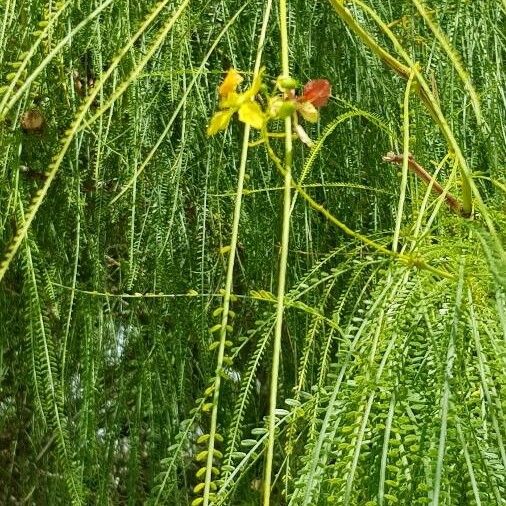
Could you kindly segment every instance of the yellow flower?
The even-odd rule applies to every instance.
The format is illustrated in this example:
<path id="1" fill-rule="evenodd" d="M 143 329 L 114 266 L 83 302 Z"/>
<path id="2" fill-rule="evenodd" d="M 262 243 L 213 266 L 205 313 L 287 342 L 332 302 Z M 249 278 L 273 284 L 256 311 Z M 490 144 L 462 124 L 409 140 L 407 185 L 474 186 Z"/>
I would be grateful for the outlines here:
<path id="1" fill-rule="evenodd" d="M 222 130 L 226 129 L 234 113 L 238 112 L 239 120 L 257 129 L 261 129 L 266 119 L 266 115 L 262 110 L 259 104 L 254 100 L 260 89 L 262 82 L 262 77 L 263 69 L 256 75 L 252 83 L 251 87 L 242 93 L 237 93 L 237 89 L 243 80 L 242 76 L 234 69 L 230 69 L 218 90 L 220 98 L 219 105 L 220 111 L 216 112 L 211 119 L 207 129 L 207 135 L 211 136 Z"/>

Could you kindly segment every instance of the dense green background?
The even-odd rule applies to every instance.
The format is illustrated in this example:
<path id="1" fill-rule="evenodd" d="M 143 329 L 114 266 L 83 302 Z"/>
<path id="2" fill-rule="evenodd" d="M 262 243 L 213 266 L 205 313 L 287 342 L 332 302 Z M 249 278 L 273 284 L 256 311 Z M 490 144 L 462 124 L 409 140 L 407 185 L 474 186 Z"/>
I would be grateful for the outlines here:
<path id="1" fill-rule="evenodd" d="M 143 59 L 182 2 L 168 2 L 149 26 L 141 23 L 157 5 L 149 1 L 114 0 L 97 16 L 92 15 L 101 1 L 1 0 L 0 5 L 0 78 L 6 85 L 48 21 L 59 16 L 32 56 L 17 88 L 35 72 L 37 77 L 8 108 L 0 107 L 0 244 L 4 253 L 31 210 L 31 203 L 66 138 L 72 140 L 26 236 L 0 285 L 0 504 L 142 504 L 189 504 L 195 498 L 197 437 L 210 429 L 200 399 L 215 374 L 217 352 L 208 350 L 226 270 L 227 255 L 220 250 L 229 244 L 243 124 L 236 122 L 223 134 L 207 139 L 205 128 L 217 104 L 217 87 L 228 67 L 252 71 L 265 2 L 258 1 L 190 2 L 144 67 Z M 411 242 L 426 186 L 410 175 L 400 242 L 412 246 L 432 264 L 456 275 L 452 280 L 408 268 L 345 235 L 298 197 L 291 218 L 287 305 L 278 396 L 280 407 L 286 409 L 275 449 L 273 504 L 423 504 L 434 500 L 442 504 L 506 504 L 506 326 L 504 254 L 480 213 L 470 222 L 449 213 L 443 204 L 423 235 Z M 387 247 L 391 244 L 401 182 L 398 169 L 380 159 L 388 150 L 402 151 L 402 103 L 406 82 L 383 64 L 351 34 L 327 2 L 289 1 L 289 38 L 292 75 L 302 81 L 326 77 L 333 85 L 333 96 L 317 124 L 306 129 L 315 140 L 338 115 L 355 108 L 372 114 L 393 133 L 391 137 L 363 116 L 344 121 L 327 138 L 306 181 L 310 194 L 343 222 Z M 263 442 L 251 452 L 252 439 L 260 440 L 267 409 L 275 299 L 252 291 L 276 292 L 282 205 L 282 179 L 262 146 L 249 149 L 234 282 L 233 362 L 222 385 L 219 414 L 222 489 L 216 504 L 260 504 Z M 470 75 L 480 97 L 485 126 L 477 129 L 469 98 L 451 62 L 409 0 L 368 1 L 394 32 L 436 90 L 445 115 L 468 161 L 495 227 L 504 238 L 506 103 L 504 92 L 505 1 L 431 1 L 432 12 Z M 445 141 L 416 95 L 410 103 L 411 151 L 430 172 L 448 151 Z M 270 86 L 280 72 L 278 15 L 275 3 L 264 49 L 265 80 Z M 41 132 L 23 131 L 21 115 L 32 108 L 40 111 L 46 122 Z M 72 123 L 87 93 L 100 89 L 81 125 Z M 391 46 L 362 10 L 353 15 L 391 51 Z M 298 177 L 310 150 L 296 141 L 293 173 Z M 88 16 L 90 20 L 58 49 L 57 44 Z M 117 57 L 141 26 L 145 28 L 131 48 Z M 445 183 L 453 166 L 446 163 L 437 178 Z M 431 196 L 421 223 L 426 224 L 435 204 Z M 106 82 L 99 79 L 111 66 L 115 68 Z M 455 180 L 449 189 L 458 195 L 461 189 Z M 119 199 L 112 201 L 129 182 L 133 183 Z M 243 8 L 223 34 L 222 28 Z M 283 143 L 272 142 L 280 156 Z M 14 91 L 3 88 L 0 100 Z"/>

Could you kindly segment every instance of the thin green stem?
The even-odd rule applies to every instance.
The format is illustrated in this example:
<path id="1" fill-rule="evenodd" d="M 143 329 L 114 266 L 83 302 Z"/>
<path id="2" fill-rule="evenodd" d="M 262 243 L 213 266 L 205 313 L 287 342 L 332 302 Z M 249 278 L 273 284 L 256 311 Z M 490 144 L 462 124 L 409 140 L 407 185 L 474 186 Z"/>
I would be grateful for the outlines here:
<path id="1" fill-rule="evenodd" d="M 446 446 L 451 397 L 452 397 L 451 382 L 453 375 L 453 367 L 456 356 L 456 345 L 455 341 L 459 326 L 464 282 L 464 262 L 462 262 L 460 268 L 455 301 L 455 310 L 453 324 L 450 333 L 446 357 L 446 363 L 440 408 L 440 428 L 438 449 L 435 472 L 433 480 L 433 490 L 432 505 L 438 506 L 440 502 L 441 489 L 442 485 L 444 459 L 447 451 L 447 444 Z"/>
<path id="2" fill-rule="evenodd" d="M 221 372 L 225 351 L 225 345 L 229 315 L 230 303 L 233 281 L 233 275 L 237 245 L 240 218 L 240 214 L 242 203 L 242 191 L 244 184 L 245 170 L 248 157 L 248 143 L 250 131 L 249 125 L 245 125 L 240 163 L 237 186 L 237 196 L 236 196 L 231 238 L 230 249 L 228 260 L 225 290 L 223 298 L 223 309 L 221 322 L 220 339 L 217 362 L 216 375 L 214 382 L 213 403 L 210 426 L 208 445 L 208 450 L 203 498 L 204 499 L 203 506 L 209 505 L 209 496 L 212 477 L 212 472 L 216 433 L 217 429 L 218 407 L 221 382 Z"/>
<path id="3" fill-rule="evenodd" d="M 396 402 L 395 391 L 390 400 L 388 414 L 385 423 L 384 437 L 382 450 L 380 464 L 380 473 L 378 491 L 378 502 L 379 506 L 383 506 L 384 502 L 385 486 L 385 482 L 387 469 L 388 455 L 389 444 L 391 435 L 392 423 L 394 416 Z"/>
<path id="4" fill-rule="evenodd" d="M 414 77 L 415 75 L 413 70 L 409 76 L 404 96 L 403 111 L 403 149 L 402 172 L 402 176 L 400 188 L 399 201 L 397 212 L 395 228 L 392 244 L 392 250 L 396 252 L 399 241 L 400 231 L 403 213 L 404 203 L 406 196 L 406 191 L 408 175 L 409 149 L 409 139 L 410 131 L 409 127 L 410 123 L 409 118 L 409 99 Z"/>
<path id="5" fill-rule="evenodd" d="M 271 482 L 275 437 L 275 415 L 277 399 L 278 378 L 283 322 L 286 275 L 289 242 L 292 177 L 291 178 L 292 155 L 292 120 L 290 116 L 285 119 L 285 146 L 283 208 L 283 217 L 280 259 L 278 277 L 277 306 L 272 359 L 268 427 L 268 437 L 263 488 L 264 506 L 270 505 Z M 288 40 L 287 13 L 287 0 L 279 0 L 279 5 L 282 71 L 283 76 L 289 77 Z"/>
<path id="6" fill-rule="evenodd" d="M 225 344 L 230 313 L 230 303 L 233 286 L 235 260 L 237 248 L 244 184 L 248 155 L 250 132 L 250 127 L 247 123 L 244 130 L 238 177 L 229 255 L 228 259 L 225 289 L 223 299 L 223 306 L 216 372 L 214 383 L 213 400 L 208 445 L 208 449 L 203 497 L 203 506 L 209 505 L 212 477 L 212 471 L 217 427 L 219 399 L 221 382 L 221 374 L 225 352 Z M 259 41 L 253 76 L 253 81 L 259 74 L 264 43 L 272 6 L 272 0 L 267 0 Z"/>

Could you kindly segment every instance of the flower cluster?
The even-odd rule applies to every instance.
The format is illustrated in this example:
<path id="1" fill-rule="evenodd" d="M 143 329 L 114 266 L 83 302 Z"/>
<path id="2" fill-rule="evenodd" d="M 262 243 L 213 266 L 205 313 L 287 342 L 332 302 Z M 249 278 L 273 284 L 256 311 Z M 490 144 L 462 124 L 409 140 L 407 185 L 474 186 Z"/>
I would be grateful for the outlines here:
<path id="1" fill-rule="evenodd" d="M 226 129 L 234 113 L 238 112 L 239 120 L 253 127 L 258 129 L 262 128 L 265 120 L 265 116 L 259 104 L 254 100 L 260 90 L 262 83 L 262 72 L 258 73 L 251 86 L 244 93 L 237 93 L 237 88 L 243 82 L 243 77 L 234 69 L 230 69 L 227 74 L 218 91 L 220 96 L 219 107 L 220 111 L 215 113 L 210 122 L 207 131 L 208 136 L 213 135 L 219 131 Z"/>
<path id="2" fill-rule="evenodd" d="M 262 82 L 263 70 L 256 75 L 250 87 L 240 94 L 237 89 L 244 80 L 238 71 L 232 68 L 228 72 L 218 89 L 219 97 L 219 110 L 213 115 L 207 129 L 207 134 L 211 136 L 222 130 L 226 129 L 233 115 L 237 112 L 239 120 L 257 129 L 261 129 L 269 119 L 283 119 L 289 116 L 299 114 L 307 121 L 315 123 L 319 117 L 318 109 L 326 105 L 331 94 L 330 82 L 325 79 L 317 79 L 309 81 L 303 88 L 301 96 L 297 96 L 295 90 L 298 86 L 297 81 L 289 77 L 279 77 L 276 82 L 277 90 L 282 93 L 271 96 L 265 94 L 265 87 Z M 265 100 L 258 96 L 263 92 Z M 264 110 L 260 104 L 266 104 Z"/>

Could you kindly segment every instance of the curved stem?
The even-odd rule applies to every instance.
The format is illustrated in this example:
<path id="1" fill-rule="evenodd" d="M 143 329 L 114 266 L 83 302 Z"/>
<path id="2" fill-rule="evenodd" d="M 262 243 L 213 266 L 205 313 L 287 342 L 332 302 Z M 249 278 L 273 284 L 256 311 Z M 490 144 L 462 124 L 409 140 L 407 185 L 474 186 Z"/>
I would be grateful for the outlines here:
<path id="1" fill-rule="evenodd" d="M 408 168 L 430 188 L 430 191 L 438 196 L 443 196 L 444 201 L 452 211 L 459 215 L 462 215 L 462 205 L 456 197 L 435 180 L 435 176 L 433 176 L 423 167 L 418 163 L 416 161 L 412 155 L 408 153 L 407 157 Z M 384 161 L 397 164 L 403 164 L 404 159 L 403 155 L 396 155 L 393 151 L 382 157 Z"/>
<path id="2" fill-rule="evenodd" d="M 364 43 L 375 54 L 391 68 L 404 78 L 409 78 L 411 72 L 415 72 L 415 79 L 418 85 L 417 91 L 432 117 L 438 125 L 449 146 L 459 163 L 462 179 L 462 215 L 471 218 L 473 207 L 473 188 L 476 197 L 481 200 L 477 191 L 472 182 L 471 171 L 450 127 L 439 106 L 438 102 L 420 71 L 416 68 L 415 63 L 402 46 L 393 33 L 374 10 L 360 0 L 353 0 L 353 2 L 370 15 L 392 42 L 396 50 L 406 62 L 408 66 L 400 62 L 383 48 L 379 44 L 361 25 L 351 14 L 344 4 L 344 0 L 329 0 L 340 17 L 347 25 Z M 493 224 L 487 218 L 487 224 L 494 230 Z"/>
<path id="3" fill-rule="evenodd" d="M 295 189 L 312 208 L 324 216 L 346 234 L 352 237 L 379 252 L 385 255 L 396 259 L 408 266 L 413 266 L 419 269 L 424 269 L 435 274 L 440 277 L 448 279 L 455 279 L 454 275 L 445 270 L 439 269 L 428 264 L 423 258 L 396 252 L 381 245 L 364 235 L 351 229 L 345 224 L 339 220 L 325 208 L 311 197 L 297 181 L 292 178 L 292 185 Z M 269 156 L 276 166 L 279 172 L 284 175 L 285 171 L 280 160 L 275 153 L 270 145 L 268 138 L 264 135 L 265 143 Z"/>
<path id="4" fill-rule="evenodd" d="M 395 228 L 392 244 L 392 250 L 397 252 L 403 213 L 404 203 L 406 195 L 406 191 L 408 175 L 409 145 L 409 128 L 410 124 L 409 117 L 409 98 L 414 76 L 414 72 L 412 71 L 409 76 L 405 92 L 403 107 L 403 145 L 402 168 L 402 178 L 400 188 L 399 202 L 397 212 Z"/>

